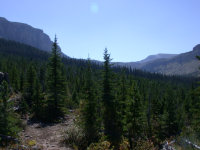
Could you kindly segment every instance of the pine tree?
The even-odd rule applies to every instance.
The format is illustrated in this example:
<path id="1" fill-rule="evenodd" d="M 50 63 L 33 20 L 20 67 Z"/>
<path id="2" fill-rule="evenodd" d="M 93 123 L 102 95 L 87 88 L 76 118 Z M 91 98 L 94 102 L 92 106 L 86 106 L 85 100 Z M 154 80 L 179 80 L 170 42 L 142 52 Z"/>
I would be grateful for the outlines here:
<path id="1" fill-rule="evenodd" d="M 42 67 L 40 69 L 39 77 L 39 81 L 41 84 L 42 92 L 46 91 L 45 90 L 45 69 L 46 68 Z"/>
<path id="2" fill-rule="evenodd" d="M 192 115 L 191 117 L 190 115 L 191 119 L 191 124 L 196 133 L 197 133 L 198 137 L 200 137 L 200 87 L 197 87 L 193 92 L 194 99 L 193 97 L 192 102 L 192 108 L 191 106 L 190 111 Z"/>
<path id="3" fill-rule="evenodd" d="M 121 129 L 121 130 L 117 132 L 123 132 L 123 134 L 126 134 L 127 133 L 126 122 L 126 114 L 128 99 L 128 88 L 126 80 L 126 78 L 124 70 L 123 69 L 123 74 L 119 77 L 118 82 L 118 86 L 116 87 L 116 91 L 118 91 L 116 99 L 117 99 L 117 105 L 118 115 L 120 119 L 120 123 L 119 126 Z"/>
<path id="4" fill-rule="evenodd" d="M 196 132 L 199 138 L 200 136 L 200 86 L 197 87 L 197 88 L 193 90 L 192 95 L 193 99 L 192 97 L 192 108 L 191 106 L 190 111 L 192 115 L 192 119 L 191 123 L 193 128 Z M 197 59 L 200 60 L 200 56 L 197 56 Z"/>
<path id="5" fill-rule="evenodd" d="M 40 79 L 36 78 L 34 83 L 34 87 L 33 100 L 33 106 L 32 110 L 34 114 L 35 119 L 37 119 L 37 120 L 41 118 L 43 114 L 42 113 L 41 114 L 43 105 L 42 100 L 41 85 L 40 86 L 39 80 Z"/>
<path id="6" fill-rule="evenodd" d="M 28 69 L 27 72 L 27 76 L 26 83 L 25 87 L 26 87 L 24 95 L 24 97 L 27 103 L 30 108 L 32 107 L 33 99 L 34 89 L 34 85 L 36 77 L 36 72 L 34 66 L 31 64 Z"/>
<path id="7" fill-rule="evenodd" d="M 141 98 L 137 85 L 133 82 L 130 88 L 129 87 L 128 99 L 129 99 L 127 104 L 126 113 L 126 126 L 128 133 L 129 142 L 130 146 L 130 149 L 133 149 L 133 146 L 136 146 L 135 143 L 137 140 L 144 137 L 145 133 L 145 116 Z M 134 143 L 132 146 L 133 141 Z"/>
<path id="8" fill-rule="evenodd" d="M 168 91 L 167 90 L 166 101 L 166 126 L 167 136 L 171 136 L 176 135 L 176 133 L 178 132 L 178 128 L 179 124 L 178 126 L 177 109 L 178 111 L 177 105 L 178 107 L 177 101 L 177 97 L 172 89 L 167 89 Z"/>
<path id="9" fill-rule="evenodd" d="M 1 108 L 0 112 L 1 110 L 0 124 L 1 122 L 0 127 L 0 133 L 6 135 L 7 135 L 8 131 L 9 133 L 8 124 L 8 104 L 7 102 L 8 98 L 8 93 L 9 95 L 8 90 L 9 92 L 8 87 L 8 85 L 6 81 L 3 81 L 3 82 L 0 88 L 0 92 L 2 101 L 1 106 Z"/>
<path id="10" fill-rule="evenodd" d="M 63 117 L 64 113 L 63 110 L 64 106 L 65 94 L 65 90 L 66 86 L 63 78 L 61 73 L 62 67 L 61 69 L 62 64 L 61 59 L 61 52 L 58 48 L 57 42 L 57 38 L 55 36 L 55 39 L 53 45 L 51 56 L 49 59 L 49 61 L 47 73 L 47 102 L 48 104 L 47 109 L 48 113 L 47 116 L 47 120 L 51 122 L 56 120 L 60 117 Z"/>
<path id="11" fill-rule="evenodd" d="M 20 130 L 17 124 L 19 124 L 19 120 L 17 114 L 14 114 L 13 110 L 13 106 L 9 103 L 13 103 L 12 102 L 8 102 L 9 96 L 9 90 L 8 85 L 6 81 L 3 81 L 1 85 L 0 86 L 0 118 L 0 134 L 6 136 L 16 136 L 17 134 Z M 2 144 L 1 141 L 2 142 L 0 138 L 0 145 Z M 5 140 L 4 138 L 3 140 Z"/>
<path id="12" fill-rule="evenodd" d="M 97 103 L 96 88 L 94 84 L 94 81 L 92 76 L 92 72 L 90 64 L 90 60 L 88 58 L 88 67 L 86 80 L 85 95 L 85 99 L 82 117 L 83 119 L 83 126 L 86 136 L 88 144 L 89 146 L 89 144 L 98 140 L 98 133 L 100 128 L 100 124 L 98 116 Z"/>
<path id="13" fill-rule="evenodd" d="M 111 61 L 110 56 L 108 53 L 107 49 L 105 49 L 104 54 L 104 64 L 103 89 L 103 97 L 102 97 L 104 109 L 103 121 L 104 121 L 105 134 L 110 142 L 117 148 L 119 143 L 120 143 L 121 137 L 121 135 L 119 127 L 119 120 L 117 111 L 116 107 L 116 103 L 113 91 L 113 87 L 112 78 L 111 74 L 112 74 L 111 70 L 111 66 L 110 61 Z"/>
<path id="14" fill-rule="evenodd" d="M 24 74 L 25 73 L 21 72 L 20 77 L 20 82 L 19 80 L 20 84 L 19 88 L 20 92 L 23 92 L 24 88 Z"/>

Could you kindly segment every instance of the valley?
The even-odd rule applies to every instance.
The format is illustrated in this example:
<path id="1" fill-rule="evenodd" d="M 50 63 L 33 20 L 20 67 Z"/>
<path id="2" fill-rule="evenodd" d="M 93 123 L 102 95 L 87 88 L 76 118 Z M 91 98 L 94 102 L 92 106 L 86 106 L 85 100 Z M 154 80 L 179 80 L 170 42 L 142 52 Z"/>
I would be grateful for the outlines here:
<path id="1" fill-rule="evenodd" d="M 104 61 L 100 61 L 71 58 L 62 52 L 56 35 L 53 42 L 42 30 L 34 28 L 29 25 L 22 23 L 12 22 L 0 17 L 0 131 L 0 149 L 43 150 L 168 150 L 172 149 L 181 150 L 189 150 L 198 149 L 200 144 L 200 103 L 199 99 L 200 93 L 199 81 L 200 51 L 200 45 L 195 46 L 192 51 L 180 54 L 159 54 L 150 56 L 143 60 L 136 62 L 112 62 L 112 56 L 106 47 L 102 56 Z"/>

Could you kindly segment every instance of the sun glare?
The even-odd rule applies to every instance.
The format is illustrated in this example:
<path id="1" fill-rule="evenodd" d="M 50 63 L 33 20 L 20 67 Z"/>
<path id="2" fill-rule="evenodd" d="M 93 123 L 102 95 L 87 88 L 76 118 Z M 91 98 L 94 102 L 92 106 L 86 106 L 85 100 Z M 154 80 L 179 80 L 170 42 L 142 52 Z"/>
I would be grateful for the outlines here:
<path id="1" fill-rule="evenodd" d="M 99 11 L 99 7 L 97 3 L 93 3 L 90 5 L 90 9 L 92 13 L 98 13 Z"/>

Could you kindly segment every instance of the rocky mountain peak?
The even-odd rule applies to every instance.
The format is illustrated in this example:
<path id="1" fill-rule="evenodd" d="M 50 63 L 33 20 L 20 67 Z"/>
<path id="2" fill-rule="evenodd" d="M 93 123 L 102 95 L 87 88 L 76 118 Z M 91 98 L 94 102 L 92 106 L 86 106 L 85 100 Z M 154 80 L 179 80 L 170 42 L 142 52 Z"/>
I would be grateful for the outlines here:
<path id="1" fill-rule="evenodd" d="M 200 51 L 200 44 L 196 45 L 193 49 L 193 51 Z"/>
<path id="2" fill-rule="evenodd" d="M 47 34 L 44 33 L 43 30 L 35 28 L 29 25 L 22 23 L 8 21 L 8 20 L 2 17 L 0 17 L 0 37 L 6 39 L 15 41 L 29 45 L 45 51 L 50 51 L 52 47 L 52 42 Z"/>

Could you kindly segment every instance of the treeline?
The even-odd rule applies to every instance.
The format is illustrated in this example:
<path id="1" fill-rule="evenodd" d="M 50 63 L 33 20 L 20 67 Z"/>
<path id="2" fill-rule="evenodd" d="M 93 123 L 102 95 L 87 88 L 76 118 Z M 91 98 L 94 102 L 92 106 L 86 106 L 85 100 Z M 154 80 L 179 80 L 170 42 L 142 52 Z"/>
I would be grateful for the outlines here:
<path id="1" fill-rule="evenodd" d="M 187 77 L 168 76 L 157 74 L 153 74 L 137 70 L 117 67 L 113 67 L 107 49 L 104 53 L 104 63 L 96 64 L 90 61 L 71 59 L 65 57 L 61 58 L 60 52 L 57 47 L 57 40 L 55 39 L 51 54 L 47 53 L 26 45 L 1 39 L 0 42 L 0 71 L 9 73 L 9 83 L 3 82 L 1 86 L 0 121 L 0 134 L 16 136 L 20 125 L 19 120 L 20 116 L 29 116 L 32 120 L 46 122 L 58 122 L 64 116 L 68 109 L 81 109 L 80 126 L 83 128 L 87 141 L 84 148 L 103 139 L 108 140 L 117 150 L 122 142 L 127 140 L 129 149 L 137 149 L 145 144 L 149 146 L 153 145 L 159 147 L 162 142 L 167 138 L 178 136 L 184 131 L 186 127 L 190 127 L 200 137 L 200 112 L 199 91 L 196 84 L 196 79 Z M 8 99 L 17 94 L 22 96 L 17 104 L 11 103 Z M 10 124 L 8 129 L 5 129 L 5 124 Z M 16 114 L 21 115 L 16 118 Z"/>

